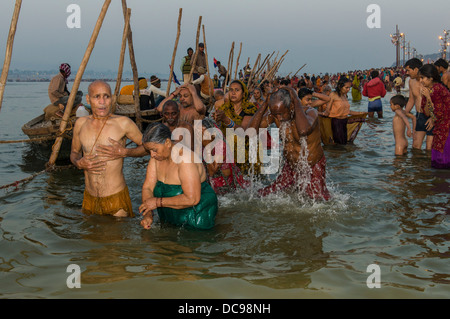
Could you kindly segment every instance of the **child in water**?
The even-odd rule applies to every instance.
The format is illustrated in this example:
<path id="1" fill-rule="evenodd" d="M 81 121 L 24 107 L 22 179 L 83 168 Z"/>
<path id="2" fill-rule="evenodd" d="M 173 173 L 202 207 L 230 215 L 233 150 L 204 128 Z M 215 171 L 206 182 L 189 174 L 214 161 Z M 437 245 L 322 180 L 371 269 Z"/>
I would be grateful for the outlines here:
<path id="1" fill-rule="evenodd" d="M 416 117 L 411 113 L 406 113 L 404 109 L 407 103 L 407 99 L 402 95 L 399 94 L 392 97 L 390 101 L 390 106 L 392 111 L 396 113 L 393 119 L 393 130 L 395 141 L 395 155 L 403 155 L 407 152 L 408 142 L 405 136 L 405 125 L 407 128 L 407 136 L 412 138 L 412 131 L 414 131 L 416 126 Z M 412 119 L 413 127 L 411 131 L 411 126 L 408 120 L 408 117 Z"/>

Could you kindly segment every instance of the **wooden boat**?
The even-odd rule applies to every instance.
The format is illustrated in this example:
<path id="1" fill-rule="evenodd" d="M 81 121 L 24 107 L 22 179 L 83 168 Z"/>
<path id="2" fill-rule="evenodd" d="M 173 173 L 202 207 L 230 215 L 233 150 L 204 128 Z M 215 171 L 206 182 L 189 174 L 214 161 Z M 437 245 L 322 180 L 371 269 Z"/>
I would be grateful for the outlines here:
<path id="1" fill-rule="evenodd" d="M 41 114 L 41 115 L 31 120 L 22 126 L 22 131 L 34 142 L 42 144 L 47 144 L 54 141 L 58 134 L 62 118 L 56 117 L 56 116 L 46 120 L 45 118 L 45 114 Z M 115 108 L 115 114 L 129 117 L 134 121 L 136 120 L 135 105 L 123 105 L 117 104 Z M 142 119 L 150 121 L 160 119 L 160 113 L 155 109 L 142 111 L 141 112 Z M 71 140 L 73 127 L 77 118 L 73 115 L 69 120 L 64 135 L 64 139 L 68 139 Z"/>
<path id="2" fill-rule="evenodd" d="M 352 143 L 356 138 L 362 125 L 365 121 L 366 116 L 367 118 L 367 113 L 359 115 L 352 115 L 348 117 L 347 130 L 348 143 Z M 335 144 L 333 139 L 333 135 L 331 125 L 331 118 L 325 116 L 319 115 L 319 119 L 321 135 L 322 143 L 325 145 L 331 145 Z"/>

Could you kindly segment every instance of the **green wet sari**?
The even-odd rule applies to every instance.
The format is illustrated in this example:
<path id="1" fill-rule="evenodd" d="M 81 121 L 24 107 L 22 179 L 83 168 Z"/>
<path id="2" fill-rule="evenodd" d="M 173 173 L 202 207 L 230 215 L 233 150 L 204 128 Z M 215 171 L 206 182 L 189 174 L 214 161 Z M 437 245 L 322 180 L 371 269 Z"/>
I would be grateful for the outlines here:
<path id="1" fill-rule="evenodd" d="M 177 209 L 166 207 L 161 207 L 157 208 L 158 214 L 162 223 L 169 223 L 178 226 L 187 226 L 196 229 L 209 229 L 213 227 L 215 223 L 215 219 L 218 209 L 218 202 L 216 194 L 211 186 L 210 186 L 207 181 L 201 183 L 201 198 L 199 203 L 195 206 L 182 209 Z M 166 184 L 158 180 L 153 191 L 154 197 L 173 197 L 183 193 L 181 185 Z"/>

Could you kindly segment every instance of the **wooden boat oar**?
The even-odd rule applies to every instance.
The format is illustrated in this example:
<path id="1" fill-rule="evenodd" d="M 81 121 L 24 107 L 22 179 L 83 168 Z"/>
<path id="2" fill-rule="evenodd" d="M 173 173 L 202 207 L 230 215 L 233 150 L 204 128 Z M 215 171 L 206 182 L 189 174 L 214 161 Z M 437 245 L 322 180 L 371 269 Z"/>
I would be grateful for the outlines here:
<path id="1" fill-rule="evenodd" d="M 167 98 L 170 94 L 170 88 L 173 76 L 173 72 L 175 59 L 177 49 L 180 35 L 181 28 L 182 8 L 180 8 L 179 11 L 179 13 L 177 25 L 177 33 L 171 62 L 170 69 L 169 81 L 167 87 L 166 94 L 166 96 Z"/>
<path id="2" fill-rule="evenodd" d="M 95 45 L 96 40 L 102 25 L 105 16 L 111 1 L 112 0 L 105 0 L 98 19 L 94 28 L 92 35 L 85 53 L 75 78 L 71 93 L 70 93 L 69 97 L 60 127 L 59 132 L 60 136 L 57 137 L 54 144 L 52 148 L 52 153 L 48 162 L 47 165 L 48 168 L 54 167 L 62 142 L 63 138 L 62 134 L 64 133 L 70 116 L 75 99 L 82 77 L 91 54 Z"/>
<path id="3" fill-rule="evenodd" d="M 1 111 L 3 97 L 8 75 L 12 54 L 13 46 L 17 24 L 18 19 L 20 11 L 22 0 L 16 0 L 15 6 L 10 26 L 5 55 L 5 58 L 2 71 L 0 78 L 0 109 Z"/>

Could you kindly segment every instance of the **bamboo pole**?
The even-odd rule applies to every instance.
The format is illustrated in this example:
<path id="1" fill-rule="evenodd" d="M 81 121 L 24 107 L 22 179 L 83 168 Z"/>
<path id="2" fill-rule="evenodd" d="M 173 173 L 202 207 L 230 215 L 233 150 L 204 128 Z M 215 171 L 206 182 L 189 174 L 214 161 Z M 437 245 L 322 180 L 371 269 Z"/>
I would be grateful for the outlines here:
<path id="1" fill-rule="evenodd" d="M 196 64 L 198 53 L 198 49 L 200 32 L 202 17 L 203 16 L 199 16 L 197 31 L 196 36 L 196 49 L 193 58 L 191 66 L 191 68 L 189 76 L 189 83 L 191 83 L 192 82 L 192 78 Z"/>
<path id="2" fill-rule="evenodd" d="M 166 93 L 166 97 L 168 97 L 170 93 L 170 88 L 173 77 L 173 73 L 175 60 L 178 44 L 180 35 L 181 28 L 182 8 L 180 8 L 179 11 L 179 13 L 177 25 L 177 33 L 174 48 L 171 62 L 170 69 L 169 81 L 167 87 Z"/>
<path id="3" fill-rule="evenodd" d="M 284 58 L 281 58 L 277 63 L 273 69 L 271 74 L 270 81 L 275 77 L 278 72 L 279 68 L 284 61 Z"/>
<path id="4" fill-rule="evenodd" d="M 264 59 L 262 64 L 258 67 L 258 69 L 255 74 L 255 79 L 258 79 L 259 76 L 265 66 L 265 65 L 267 62 L 270 55 L 271 54 L 268 54 L 265 59 Z"/>
<path id="5" fill-rule="evenodd" d="M 207 70 L 208 75 L 209 79 L 211 77 L 208 60 L 207 47 L 206 42 L 205 27 L 206 26 L 202 25 L 203 39 L 203 41 L 205 49 L 205 55 Z M 213 105 L 212 100 L 213 102 L 213 99 L 214 89 L 212 85 L 210 80 L 209 87 L 209 108 L 208 113 Z"/>
<path id="6" fill-rule="evenodd" d="M 303 69 L 306 65 L 305 63 L 293 76 L 294 78 L 296 76 L 299 71 Z"/>
<path id="7" fill-rule="evenodd" d="M 273 65 L 271 69 L 266 73 L 264 79 L 259 83 L 257 87 L 261 87 L 260 86 L 265 80 L 269 80 L 273 77 L 272 76 L 277 68 L 278 67 L 279 67 L 284 60 L 284 55 L 282 56 L 278 62 Z M 285 54 L 288 52 L 287 50 Z"/>
<path id="8" fill-rule="evenodd" d="M 252 83 L 254 71 L 256 68 L 260 60 L 261 56 L 261 54 L 259 54 L 255 62 L 255 64 L 251 71 L 247 84 L 247 85 L 249 92 L 252 86 L 253 86 Z"/>
<path id="9" fill-rule="evenodd" d="M 139 86 L 137 66 L 136 64 L 132 36 L 131 24 L 129 27 L 128 38 L 129 57 L 133 75 L 134 89 L 134 106 L 135 112 L 136 124 L 141 131 L 142 129 L 142 119 L 140 107 L 139 94 Z M 127 7 L 126 0 L 122 0 L 122 5 L 124 20 L 126 20 L 127 13 L 129 9 Z"/>
<path id="10" fill-rule="evenodd" d="M 127 40 L 130 26 L 130 22 L 131 10 L 127 10 L 126 20 L 125 21 L 122 39 L 121 51 L 120 52 L 119 65 L 114 94 L 113 108 L 112 113 L 114 113 L 119 94 L 120 94 L 120 89 L 123 72 L 124 63 L 124 59 L 126 47 Z"/>
<path id="11" fill-rule="evenodd" d="M 48 162 L 47 165 L 48 168 L 53 168 L 57 158 L 62 142 L 63 138 L 62 134 L 63 134 L 66 128 L 70 115 L 72 111 L 73 104 L 84 72 L 89 59 L 94 47 L 105 16 L 111 1 L 112 0 L 105 0 L 98 19 L 95 26 L 90 40 L 88 46 L 84 55 L 81 63 L 76 75 L 74 82 L 66 107 L 65 112 L 62 119 L 60 124 L 59 133 L 52 148 L 52 153 Z"/>
<path id="12" fill-rule="evenodd" d="M 238 55 L 236 62 L 236 67 L 235 74 L 234 78 L 237 79 L 237 73 L 239 65 L 239 61 L 241 53 L 242 47 L 242 42 L 240 42 L 240 47 Z"/>
<path id="13" fill-rule="evenodd" d="M 234 42 L 233 40 L 229 55 L 228 64 L 228 69 L 225 81 L 224 88 L 224 94 L 226 94 L 227 90 L 227 86 L 229 75 L 231 75 L 230 64 L 231 59 L 232 57 L 232 53 L 234 50 Z"/>
<path id="14" fill-rule="evenodd" d="M 19 16 L 22 0 L 16 0 L 13 15 L 11 21 L 8 37 L 7 43 L 6 47 L 5 58 L 1 75 L 0 80 L 0 110 L 1 110 L 4 92 L 9 70 L 12 54 L 14 38 L 15 38 L 15 33 L 17 28 L 17 24 Z"/>

